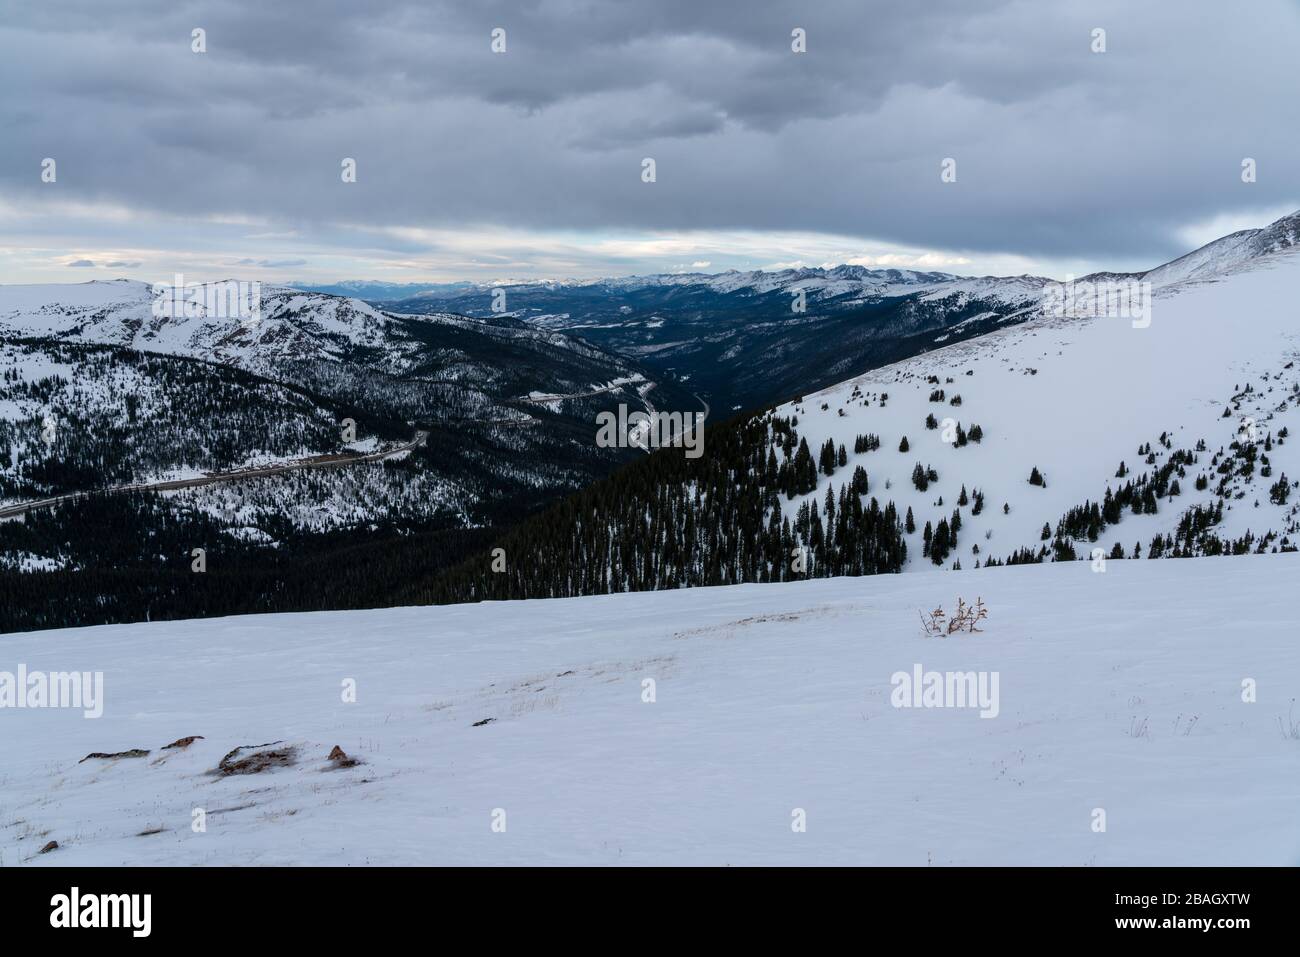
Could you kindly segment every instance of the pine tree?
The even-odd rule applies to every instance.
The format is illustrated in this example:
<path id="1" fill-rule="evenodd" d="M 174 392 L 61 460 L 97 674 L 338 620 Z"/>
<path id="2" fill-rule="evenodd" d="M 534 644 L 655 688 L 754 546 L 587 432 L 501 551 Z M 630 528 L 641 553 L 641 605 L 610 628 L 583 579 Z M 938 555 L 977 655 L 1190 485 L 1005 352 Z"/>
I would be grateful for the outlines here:
<path id="1" fill-rule="evenodd" d="M 912 473 L 911 479 L 914 486 L 917 490 L 923 492 L 927 490 L 929 483 L 929 478 L 927 472 L 920 462 L 917 462 Z"/>
<path id="2" fill-rule="evenodd" d="M 819 456 L 819 468 L 821 472 L 829 476 L 833 474 L 836 468 L 837 456 L 833 440 L 827 439 L 821 448 Z"/>

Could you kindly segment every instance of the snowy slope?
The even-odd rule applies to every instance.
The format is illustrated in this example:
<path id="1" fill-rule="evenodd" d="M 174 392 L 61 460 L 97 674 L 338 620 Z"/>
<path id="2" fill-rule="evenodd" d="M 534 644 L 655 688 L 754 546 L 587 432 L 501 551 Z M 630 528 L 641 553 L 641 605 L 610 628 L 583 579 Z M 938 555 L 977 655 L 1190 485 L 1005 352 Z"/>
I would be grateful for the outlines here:
<path id="1" fill-rule="evenodd" d="M 684 864 L 1099 865 L 1300 864 L 1300 740 L 1293 700 L 1300 694 L 1300 646 L 1294 638 L 1293 594 L 1300 556 L 1281 555 L 1160 562 L 1111 562 L 1103 575 L 1080 563 L 621 595 L 610 597 L 148 624 L 16 635 L 0 638 L 0 668 L 104 670 L 106 709 L 97 721 L 66 710 L 0 710 L 0 864 Z M 998 673 L 998 715 L 987 720 L 967 708 L 893 708 L 893 675 L 917 665 L 927 670 Z M 960 596 L 990 608 L 981 635 L 940 639 L 921 637 L 917 613 Z M 208 774 L 232 748 L 277 741 L 297 748 L 297 764 L 229 778 Z M 150 748 L 148 757 L 77 762 L 88 753 Z M 334 770 L 325 757 L 336 744 L 362 764 Z M 356 679 L 357 702 L 341 703 L 341 682 Z M 193 808 L 206 809 L 207 832 L 191 831 Z M 187 749 L 158 749 L 190 734 L 204 736 Z M 1242 680 L 1257 681 L 1257 702 L 1242 702 Z M 792 831 L 792 811 L 806 811 L 807 833 Z M 1093 832 L 1094 808 L 1106 811 L 1106 832 Z M 490 829 L 497 808 L 506 811 L 505 833 Z M 655 702 L 642 702 L 646 678 L 655 679 Z M 60 849 L 35 856 L 52 839 Z"/>
<path id="2" fill-rule="evenodd" d="M 1300 210 L 1263 228 L 1243 230 L 1221 238 L 1169 263 L 1156 268 L 1144 274 L 1143 279 L 1159 286 L 1188 281 L 1211 280 L 1251 266 L 1257 259 L 1291 251 L 1300 239 Z"/>
<path id="3" fill-rule="evenodd" d="M 1298 495 L 1293 491 L 1284 505 L 1269 502 L 1269 489 L 1284 473 L 1293 485 L 1300 476 L 1300 442 L 1276 440 L 1284 428 L 1294 437 L 1300 424 L 1300 326 L 1291 304 L 1300 285 L 1300 255 L 1288 254 L 1255 260 L 1253 269 L 1225 274 L 1217 282 L 1176 285 L 1156 293 L 1149 328 L 1135 328 L 1128 318 L 1041 318 L 946 347 L 938 336 L 932 352 L 879 369 L 776 409 L 776 415 L 794 416 L 813 453 L 829 438 L 848 447 L 848 465 L 822 481 L 815 495 L 822 502 L 829 482 L 840 488 L 859 464 L 869 473 L 871 495 L 896 502 L 900 516 L 911 506 L 919 530 L 908 538 L 911 565 L 929 565 L 920 552 L 923 526 L 951 516 L 962 488 L 984 491 L 986 508 L 977 516 L 963 506 L 961 542 L 953 556 L 968 566 L 981 555 L 1003 558 L 1024 545 L 1038 549 L 1044 522 L 1055 528 L 1064 512 L 1161 466 L 1181 449 L 1197 456 L 1179 479 L 1182 494 L 1152 515 L 1126 512 L 1121 523 L 1105 530 L 1099 543 L 1109 549 L 1118 540 L 1130 554 L 1135 542 L 1172 532 L 1181 513 L 1192 505 L 1218 502 L 1219 466 L 1236 456 L 1232 443 L 1251 444 L 1269 461 L 1271 475 L 1229 476 L 1220 535 L 1226 538 L 1272 531 L 1295 538 Z M 956 447 L 942 438 L 944 418 L 983 429 L 983 442 Z M 940 477 L 922 493 L 909 479 L 917 462 L 933 467 Z M 854 455 L 854 437 L 860 433 L 880 436 L 881 449 Z M 1035 466 L 1046 476 L 1046 488 L 1028 484 Z M 1206 475 L 1209 488 L 1198 493 L 1193 486 L 1198 475 Z M 932 412 L 941 428 L 926 429 L 926 416 Z M 1150 442 L 1154 463 L 1137 450 Z M 904 436 L 910 442 L 907 454 L 897 451 Z M 944 399 L 931 402 L 931 395 L 942 388 Z M 1128 478 L 1115 478 L 1122 461 Z M 801 499 L 785 507 L 792 517 Z M 1194 451 L 1203 438 L 1207 451 Z"/>

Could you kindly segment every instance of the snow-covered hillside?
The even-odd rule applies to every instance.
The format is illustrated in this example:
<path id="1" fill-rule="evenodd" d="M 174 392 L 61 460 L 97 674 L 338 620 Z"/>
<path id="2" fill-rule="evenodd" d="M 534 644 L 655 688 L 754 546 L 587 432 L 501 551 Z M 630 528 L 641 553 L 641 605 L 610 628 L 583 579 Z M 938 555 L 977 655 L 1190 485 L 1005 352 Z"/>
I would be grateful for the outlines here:
<path id="1" fill-rule="evenodd" d="M 1081 563 L 715 588 L 576 599 L 161 623 L 15 635 L 0 638 L 0 670 L 102 670 L 104 708 L 98 720 L 72 710 L 0 710 L 0 861 L 4 864 L 676 864 L 1107 865 L 1300 864 L 1300 708 L 1300 645 L 1295 641 L 1293 596 L 1300 555 L 1110 563 L 1102 574 Z M 996 717 L 969 707 L 899 708 L 896 676 L 922 670 L 997 675 Z M 917 610 L 953 607 L 958 596 L 990 612 L 974 636 L 923 638 Z M 81 759 L 139 748 L 147 756 Z M 360 764 L 327 760 L 335 745 Z M 206 812 L 206 832 L 192 830 L 196 808 Z M 355 681 L 355 703 L 342 701 L 347 680 Z M 188 747 L 162 747 L 199 734 Z M 807 832 L 793 829 L 801 808 Z"/>
<path id="2" fill-rule="evenodd" d="M 383 365 L 398 368 L 417 348 L 393 326 L 393 319 L 358 300 L 267 285 L 260 290 L 261 311 L 256 321 L 241 321 L 241 314 L 209 315 L 204 300 L 216 300 L 225 283 L 192 286 L 192 314 L 166 308 L 157 316 L 150 283 L 126 280 L 50 285 L 0 285 L 0 336 L 51 337 L 64 341 L 117 345 L 160 354 L 184 356 L 233 365 L 262 374 L 273 374 L 283 361 L 337 360 L 356 347 L 371 349 L 384 354 Z"/>
<path id="3" fill-rule="evenodd" d="M 268 285 L 253 297 L 250 284 L 221 283 L 187 287 L 185 305 L 155 299 L 149 283 L 117 280 L 70 284 L 0 286 L 0 504 L 16 504 L 61 494 L 147 483 L 158 479 L 233 471 L 253 465 L 349 451 L 343 423 L 358 423 L 358 438 L 407 443 L 417 422 L 437 431 L 438 454 L 416 455 L 404 476 L 369 477 L 359 483 L 340 473 L 302 477 L 310 496 L 281 502 L 282 515 L 313 528 L 345 514 L 378 523 L 395 517 L 385 504 L 401 498 L 422 517 L 472 524 L 499 500 L 541 501 L 591 480 L 631 453 L 593 447 L 596 411 L 621 404 L 650 408 L 638 384 L 650 382 L 637 364 L 574 338 L 501 317 L 478 319 L 436 313 L 411 317 L 382 312 L 359 300 Z M 698 400 L 671 382 L 654 382 L 655 399 L 678 407 L 699 408 Z M 522 398 L 535 393 L 560 397 L 544 406 Z M 239 310 L 256 297 L 261 311 L 245 316 Z M 261 538 L 278 538 L 275 529 L 261 528 Z M 186 499 L 213 499 L 202 491 Z"/>
<path id="4" fill-rule="evenodd" d="M 303 364 L 359 365 L 369 374 L 416 376 L 431 380 L 461 380 L 479 387 L 516 374 L 512 352 L 532 352 L 534 362 L 569 363 L 626 373 L 629 363 L 560 333 L 531 328 L 507 318 L 477 319 L 438 311 L 414 317 L 383 312 L 358 299 L 271 285 L 261 286 L 253 297 L 250 284 L 231 281 L 186 286 L 187 306 L 156 305 L 151 284 L 127 279 L 70 284 L 0 285 L 0 340 L 22 337 L 125 347 L 150 353 L 188 357 L 240 368 L 275 380 L 293 376 Z M 259 304 L 255 317 L 237 311 L 236 301 L 248 305 L 255 298 Z"/>
<path id="5" fill-rule="evenodd" d="M 339 448 L 336 412 L 291 389 L 249 376 L 228 376 L 212 366 L 129 352 L 25 342 L 0 343 L 0 508 L 50 495 L 192 477 L 223 469 L 241 469 L 304 458 Z"/>
<path id="6" fill-rule="evenodd" d="M 1156 291 L 1147 328 L 1126 318 L 1041 318 L 946 347 L 938 336 L 933 351 L 861 376 L 777 409 L 775 415 L 794 417 L 814 456 L 828 439 L 847 448 L 847 464 L 821 480 L 814 498 L 823 503 L 828 483 L 840 489 L 859 465 L 868 472 L 871 496 L 896 503 L 901 517 L 911 507 L 917 529 L 908 539 L 911 566 L 929 566 L 923 551 L 923 529 L 962 511 L 959 543 L 944 564 L 1006 557 L 1022 547 L 1049 547 L 1066 512 L 1120 490 L 1166 468 L 1166 490 L 1155 513 L 1122 508 L 1122 522 L 1109 522 L 1096 542 L 1068 533 L 1081 555 L 1119 543 L 1128 555 L 1139 541 L 1145 554 L 1154 535 L 1173 535 L 1188 508 L 1222 506 L 1222 520 L 1212 531 L 1226 542 L 1252 533 L 1252 551 L 1270 530 L 1269 550 L 1294 544 L 1297 522 L 1300 444 L 1293 439 L 1300 422 L 1300 327 L 1291 304 L 1300 285 L 1300 255 L 1284 254 L 1252 260 L 1253 269 L 1226 270 L 1213 282 L 1182 283 Z M 917 464 L 939 476 L 920 490 L 911 479 Z M 879 449 L 854 453 L 857 435 L 877 436 Z M 982 440 L 954 442 L 956 423 L 967 437 L 978 424 Z M 1034 468 L 1045 478 L 1045 486 L 1029 483 Z M 974 515 L 975 492 L 983 494 L 983 507 Z M 803 500 L 786 503 L 792 518 Z"/>

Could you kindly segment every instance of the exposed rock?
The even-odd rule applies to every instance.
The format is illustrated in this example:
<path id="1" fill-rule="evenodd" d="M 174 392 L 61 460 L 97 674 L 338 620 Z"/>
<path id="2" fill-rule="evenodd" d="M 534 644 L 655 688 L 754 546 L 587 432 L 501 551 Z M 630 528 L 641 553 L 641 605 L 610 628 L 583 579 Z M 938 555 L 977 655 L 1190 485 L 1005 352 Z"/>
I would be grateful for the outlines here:
<path id="1" fill-rule="evenodd" d="M 142 758 L 148 756 L 151 752 L 145 749 L 133 749 L 114 753 L 93 752 L 82 759 L 77 763 L 83 763 L 88 760 L 94 759 L 111 760 L 126 758 Z"/>
<path id="2" fill-rule="evenodd" d="M 296 755 L 296 747 L 273 748 L 282 742 L 277 741 L 253 746 L 239 746 L 228 753 L 221 759 L 215 772 L 223 776 L 259 773 L 275 767 L 287 767 L 294 763 Z M 237 755 L 245 751 L 254 751 L 245 757 L 236 759 Z M 270 748 L 270 750 L 254 750 L 260 748 Z"/>

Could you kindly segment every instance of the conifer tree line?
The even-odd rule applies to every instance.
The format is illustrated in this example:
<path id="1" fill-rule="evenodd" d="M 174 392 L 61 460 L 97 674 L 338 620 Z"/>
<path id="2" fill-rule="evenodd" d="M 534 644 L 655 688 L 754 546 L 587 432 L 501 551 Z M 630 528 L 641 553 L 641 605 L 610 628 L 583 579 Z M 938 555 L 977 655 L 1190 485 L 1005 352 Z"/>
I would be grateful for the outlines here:
<path id="1" fill-rule="evenodd" d="M 834 477 L 845 460 L 843 448 L 826 443 L 815 464 L 805 439 L 798 436 L 795 420 L 771 414 L 708 427 L 702 457 L 692 460 L 672 448 L 662 450 L 563 501 L 501 537 L 505 570 L 494 571 L 489 554 L 478 556 L 408 595 L 412 600 L 442 603 L 496 599 L 551 597 L 893 572 L 900 571 L 907 557 L 903 529 L 892 501 L 883 506 L 869 494 L 869 475 L 858 465 L 846 481 L 828 483 L 824 498 L 802 502 L 792 518 L 784 514 L 781 503 L 816 490 L 818 465 Z"/>

